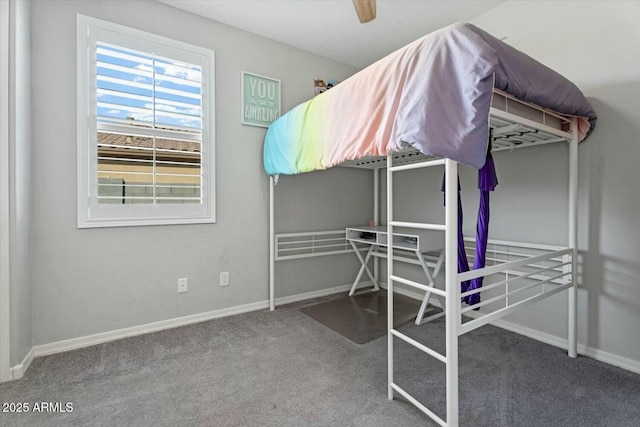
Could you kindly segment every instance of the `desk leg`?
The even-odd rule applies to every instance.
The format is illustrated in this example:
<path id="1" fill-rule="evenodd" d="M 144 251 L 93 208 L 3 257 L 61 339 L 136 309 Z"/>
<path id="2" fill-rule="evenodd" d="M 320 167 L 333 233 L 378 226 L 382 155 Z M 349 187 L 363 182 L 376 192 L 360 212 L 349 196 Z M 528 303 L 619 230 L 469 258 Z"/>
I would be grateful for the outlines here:
<path id="1" fill-rule="evenodd" d="M 373 253 L 375 245 L 371 245 L 369 249 L 365 258 L 363 258 L 355 243 L 353 241 L 349 241 L 352 247 L 361 264 L 361 267 L 358 273 L 350 291 L 349 296 L 353 295 L 355 291 L 357 286 L 361 279 L 363 273 L 366 272 L 368 276 L 372 282 L 374 286 L 374 290 L 379 290 L 379 286 L 368 267 L 367 268 L 367 264 Z"/>
<path id="2" fill-rule="evenodd" d="M 431 292 L 426 292 L 424 297 L 420 308 L 415 321 L 416 325 L 420 325 L 425 313 L 430 298 Z M 415 253 L 428 280 L 428 286 L 434 286 L 434 283 L 423 256 L 420 251 L 416 251 Z"/>
<path id="3" fill-rule="evenodd" d="M 445 251 L 441 249 L 439 257 L 434 268 L 433 277 L 434 282 L 435 280 L 438 276 L 441 270 L 445 257 Z M 441 307 L 443 311 L 444 314 L 445 311 L 445 298 L 440 296 L 434 296 L 439 302 Z M 432 318 L 427 318 L 426 320 L 425 318 L 423 323 L 431 319 Z"/>
<path id="4" fill-rule="evenodd" d="M 443 264 L 445 256 L 443 255 L 445 254 L 444 250 L 441 250 L 438 259 L 434 268 L 433 279 L 435 280 L 439 273 Z"/>
<path id="5" fill-rule="evenodd" d="M 430 292 L 426 292 L 417 316 L 415 321 L 416 325 L 420 325 L 434 319 L 444 316 L 444 300 L 438 296 L 434 296 L 440 302 L 443 312 L 424 318 L 425 313 L 431 294 Z M 441 251 L 435 266 L 433 276 L 429 273 L 428 267 L 424 258 L 420 252 L 416 250 L 416 254 L 427 277 L 430 286 L 435 287 L 435 279 L 438 275 L 441 269 L 444 259 L 444 251 Z"/>

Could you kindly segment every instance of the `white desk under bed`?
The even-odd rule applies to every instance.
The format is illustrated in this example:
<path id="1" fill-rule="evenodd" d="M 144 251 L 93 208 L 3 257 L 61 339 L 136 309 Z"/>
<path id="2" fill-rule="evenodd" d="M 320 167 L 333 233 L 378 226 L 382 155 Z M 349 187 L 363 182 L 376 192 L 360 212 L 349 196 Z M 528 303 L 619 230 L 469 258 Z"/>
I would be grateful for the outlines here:
<path id="1" fill-rule="evenodd" d="M 393 234 L 392 248 L 399 252 L 405 252 L 394 256 L 394 260 L 401 262 L 420 265 L 427 279 L 427 284 L 420 288 L 426 292 L 415 321 L 418 325 L 443 316 L 444 311 L 425 318 L 425 313 L 431 294 L 435 292 L 436 298 L 441 291 L 435 288 L 435 280 L 441 269 L 444 259 L 444 233 L 436 231 L 424 231 L 418 232 L 414 230 L 406 231 L 399 229 L 399 231 Z M 376 291 L 380 289 L 378 282 L 368 266 L 371 257 L 387 258 L 387 253 L 389 245 L 387 226 L 369 226 L 346 228 L 346 238 L 352 247 L 361 264 L 360 269 L 349 292 L 350 297 L 354 294 L 365 272 L 368 276 Z M 370 246 L 364 258 L 357 244 L 365 244 Z M 415 258 L 407 257 L 411 254 L 415 255 Z M 428 262 L 427 259 L 434 260 L 435 262 Z M 440 300 L 442 308 L 445 303 Z"/>

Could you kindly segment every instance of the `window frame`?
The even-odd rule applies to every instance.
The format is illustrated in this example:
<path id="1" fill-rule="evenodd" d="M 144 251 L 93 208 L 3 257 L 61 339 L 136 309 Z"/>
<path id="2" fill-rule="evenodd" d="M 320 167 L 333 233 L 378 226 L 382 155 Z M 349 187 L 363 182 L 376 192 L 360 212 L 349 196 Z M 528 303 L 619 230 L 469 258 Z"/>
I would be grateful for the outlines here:
<path id="1" fill-rule="evenodd" d="M 208 223 L 215 223 L 215 66 L 214 51 L 136 29 L 78 14 L 77 19 L 77 228 L 84 228 Z M 114 44 L 127 48 L 160 55 L 176 60 L 198 65 L 202 68 L 202 95 L 201 190 L 202 204 L 157 203 L 149 204 L 98 204 L 97 153 L 97 96 L 95 71 L 97 63 L 95 54 L 97 41 Z"/>

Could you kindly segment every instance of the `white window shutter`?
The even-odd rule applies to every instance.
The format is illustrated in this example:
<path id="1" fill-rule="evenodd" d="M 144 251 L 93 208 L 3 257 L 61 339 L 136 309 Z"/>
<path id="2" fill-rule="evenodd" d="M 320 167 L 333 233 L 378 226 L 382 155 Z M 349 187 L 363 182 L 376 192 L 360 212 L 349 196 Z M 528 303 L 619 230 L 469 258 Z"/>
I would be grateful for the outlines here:
<path id="1" fill-rule="evenodd" d="M 78 15 L 78 54 L 79 70 L 78 93 L 78 161 L 79 188 L 78 226 L 85 227 L 214 222 L 213 115 L 213 51 L 165 39 L 161 37 Z M 87 75 L 79 76 L 85 69 Z M 81 196 L 88 193 L 88 200 Z"/>

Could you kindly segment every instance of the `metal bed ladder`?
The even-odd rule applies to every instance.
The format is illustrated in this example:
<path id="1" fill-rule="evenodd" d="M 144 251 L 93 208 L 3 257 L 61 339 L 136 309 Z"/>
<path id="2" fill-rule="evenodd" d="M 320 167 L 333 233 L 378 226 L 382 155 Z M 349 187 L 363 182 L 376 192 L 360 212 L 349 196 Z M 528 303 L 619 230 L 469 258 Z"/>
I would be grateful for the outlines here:
<path id="1" fill-rule="evenodd" d="M 460 292 L 458 284 L 457 259 L 458 245 L 457 234 L 458 194 L 457 171 L 458 163 L 448 158 L 397 166 L 392 165 L 392 155 L 387 155 L 387 234 L 393 236 L 393 227 L 403 227 L 441 231 L 445 233 L 445 268 L 446 278 L 444 291 L 395 275 L 393 268 L 393 251 L 389 251 L 387 261 L 388 306 L 387 310 L 388 348 L 388 399 L 393 400 L 395 391 L 442 426 L 457 427 L 459 414 L 458 407 L 458 339 L 460 328 Z M 418 223 L 395 221 L 393 215 L 393 173 L 408 170 L 442 165 L 445 167 L 445 224 Z M 393 328 L 393 308 L 394 282 L 401 283 L 445 298 L 446 352 L 445 356 Z M 394 382 L 394 338 L 399 338 L 445 364 L 446 374 L 446 421 L 418 401 Z"/>

